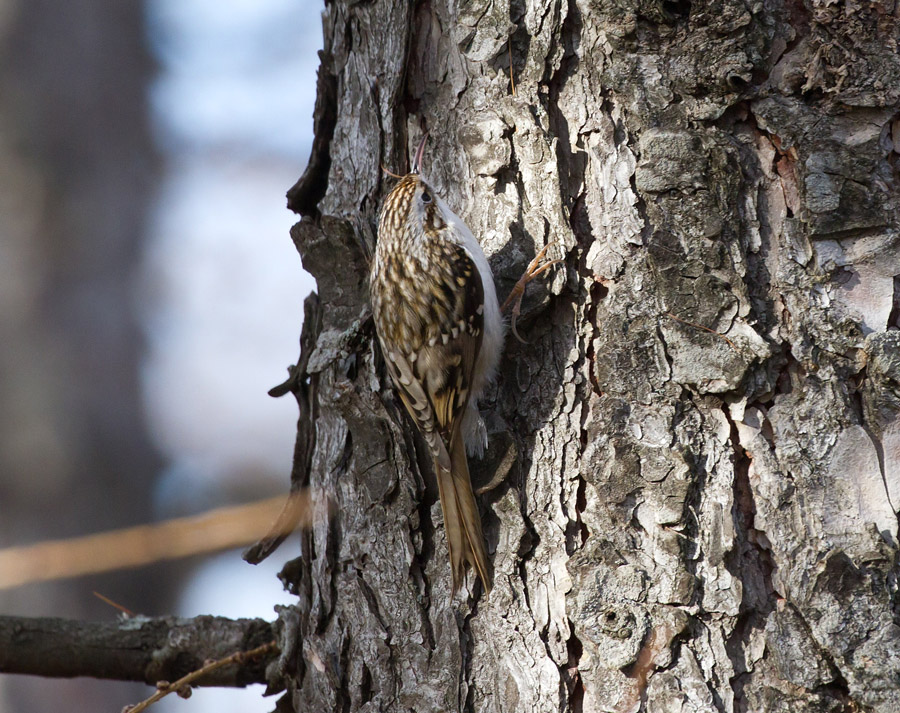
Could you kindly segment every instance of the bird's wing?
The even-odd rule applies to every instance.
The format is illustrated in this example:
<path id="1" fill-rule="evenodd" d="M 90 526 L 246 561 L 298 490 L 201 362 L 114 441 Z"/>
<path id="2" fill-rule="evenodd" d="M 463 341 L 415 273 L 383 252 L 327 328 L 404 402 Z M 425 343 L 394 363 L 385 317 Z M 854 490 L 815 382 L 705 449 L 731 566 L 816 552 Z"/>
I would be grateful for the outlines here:
<path id="1" fill-rule="evenodd" d="M 386 363 L 396 390 L 410 415 L 425 439 L 431 453 L 440 466 L 446 469 L 450 469 L 450 460 L 447 448 L 442 439 L 435 420 L 434 408 L 425 390 L 424 385 L 415 373 L 408 356 L 399 351 L 388 353 L 383 345 Z"/>
<path id="2" fill-rule="evenodd" d="M 443 241 L 436 247 L 445 254 L 431 262 L 428 275 L 418 277 L 419 284 L 428 286 L 417 293 L 415 302 L 401 305 L 391 319 L 399 321 L 403 332 L 417 335 L 405 349 L 382 341 L 386 362 L 398 392 L 442 466 L 449 469 L 449 457 L 446 453 L 454 430 L 460 428 L 470 392 L 469 387 L 481 345 L 484 327 L 484 291 L 480 274 L 468 250 L 457 242 Z"/>
<path id="3" fill-rule="evenodd" d="M 484 291 L 481 276 L 468 250 L 459 244 L 449 244 L 447 259 L 442 262 L 447 268 L 435 283 L 432 306 L 439 318 L 434 323 L 441 326 L 427 341 L 423 348 L 423 355 L 417 362 L 419 379 L 423 382 L 434 412 L 436 422 L 445 440 L 449 444 L 453 430 L 459 428 L 469 399 L 473 373 L 482 342 L 484 326 Z"/>

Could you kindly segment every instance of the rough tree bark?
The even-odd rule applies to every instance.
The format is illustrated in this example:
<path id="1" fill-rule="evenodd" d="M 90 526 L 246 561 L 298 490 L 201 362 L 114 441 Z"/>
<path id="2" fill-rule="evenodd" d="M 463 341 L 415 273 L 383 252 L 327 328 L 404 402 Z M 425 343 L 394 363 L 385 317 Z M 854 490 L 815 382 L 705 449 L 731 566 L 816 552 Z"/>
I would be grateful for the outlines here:
<path id="1" fill-rule="evenodd" d="M 288 573 L 300 602 L 283 613 L 289 639 L 278 672 L 288 687 L 281 711 L 895 711 L 900 710 L 900 646 L 896 509 L 900 504 L 900 381 L 896 146 L 900 146 L 900 58 L 893 2 L 742 0 L 500 0 L 335 2 L 326 5 L 314 152 L 308 171 L 288 197 L 302 218 L 292 233 L 305 266 L 318 280 L 321 313 L 294 389 L 304 402 L 300 476 L 327 506 L 303 540 L 303 556 Z M 424 128 L 430 131 L 424 173 L 484 243 L 503 298 L 535 252 L 552 240 L 566 263 L 529 294 L 520 328 L 529 344 L 509 340 L 499 380 L 485 405 L 493 449 L 474 469 L 483 482 L 509 471 L 480 501 L 496 584 L 489 598 L 470 591 L 452 601 L 445 541 L 428 459 L 394 398 L 373 338 L 365 283 L 377 212 L 390 183 L 381 166 L 401 173 Z"/>

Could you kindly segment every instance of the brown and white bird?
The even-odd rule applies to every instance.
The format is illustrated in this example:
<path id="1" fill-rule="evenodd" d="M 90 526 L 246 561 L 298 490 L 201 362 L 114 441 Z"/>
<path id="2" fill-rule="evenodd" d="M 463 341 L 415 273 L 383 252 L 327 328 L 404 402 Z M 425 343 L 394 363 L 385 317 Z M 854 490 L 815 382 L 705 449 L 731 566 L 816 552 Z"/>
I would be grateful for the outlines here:
<path id="1" fill-rule="evenodd" d="M 370 291 L 376 330 L 393 384 L 429 447 L 437 477 L 451 565 L 453 592 L 459 588 L 467 562 L 473 565 L 488 592 L 492 584 L 480 518 L 469 475 L 466 452 L 482 452 L 486 444 L 486 431 L 477 410 L 477 401 L 497 369 L 503 347 L 504 325 L 489 264 L 473 233 L 419 175 L 425 141 L 424 137 L 413 162 L 412 172 L 402 177 L 386 199 L 380 215 L 377 245 L 370 275 Z"/>

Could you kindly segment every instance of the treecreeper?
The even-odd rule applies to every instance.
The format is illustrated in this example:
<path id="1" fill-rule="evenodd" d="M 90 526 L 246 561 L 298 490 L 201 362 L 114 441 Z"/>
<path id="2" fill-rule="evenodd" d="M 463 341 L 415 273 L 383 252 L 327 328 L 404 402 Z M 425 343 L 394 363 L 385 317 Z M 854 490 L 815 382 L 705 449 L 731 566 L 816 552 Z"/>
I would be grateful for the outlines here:
<path id="1" fill-rule="evenodd" d="M 467 562 L 473 566 L 488 592 L 492 582 L 480 518 L 469 474 L 467 452 L 479 453 L 486 447 L 486 433 L 476 402 L 493 377 L 501 357 L 505 330 L 491 270 L 480 244 L 469 229 L 419 174 L 425 143 L 424 137 L 415 155 L 411 172 L 401 178 L 386 199 L 380 216 L 376 249 L 370 276 L 370 291 L 376 330 L 388 370 L 396 390 L 428 446 L 438 484 L 451 567 L 453 592 L 458 591 Z"/>
<path id="2" fill-rule="evenodd" d="M 370 294 L 377 334 L 393 385 L 429 448 L 438 484 L 451 567 L 453 593 L 459 589 L 467 563 L 473 566 L 488 593 L 492 582 L 480 517 L 469 474 L 467 454 L 481 455 L 487 445 L 487 432 L 476 403 L 493 378 L 502 355 L 505 331 L 502 311 L 513 301 L 512 328 L 517 337 L 515 323 L 526 284 L 559 261 L 541 262 L 549 245 L 542 249 L 528 267 L 501 309 L 490 266 L 475 235 L 420 175 L 427 133 L 416 151 L 410 173 L 401 177 L 385 200 L 380 216 L 376 248 L 370 274 Z"/>

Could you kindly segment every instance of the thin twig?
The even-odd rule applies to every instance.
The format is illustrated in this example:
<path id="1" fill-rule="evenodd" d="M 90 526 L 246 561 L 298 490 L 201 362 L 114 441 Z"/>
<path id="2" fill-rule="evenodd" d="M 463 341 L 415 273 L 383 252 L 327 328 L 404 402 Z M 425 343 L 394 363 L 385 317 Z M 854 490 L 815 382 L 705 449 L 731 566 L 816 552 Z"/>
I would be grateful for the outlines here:
<path id="1" fill-rule="evenodd" d="M 665 315 L 683 324 L 690 326 L 706 331 L 720 337 L 730 345 L 735 351 L 739 351 L 735 344 L 727 337 L 723 334 L 707 327 L 688 321 L 682 319 L 669 312 Z"/>
<path id="2" fill-rule="evenodd" d="M 210 662 L 172 683 L 161 681 L 157 683 L 157 691 L 148 698 L 134 705 L 126 706 L 121 713 L 139 713 L 171 693 L 177 693 L 185 697 L 189 697 L 189 684 L 210 672 L 231 664 L 241 665 L 256 658 L 278 650 L 277 641 L 272 641 L 268 643 L 251 650 L 243 652 L 237 652 L 225 658 Z"/>
<path id="3" fill-rule="evenodd" d="M 118 603 L 96 591 L 92 591 L 93 595 L 105 603 L 120 611 L 128 617 L 133 617 L 137 614 L 124 606 Z"/>

